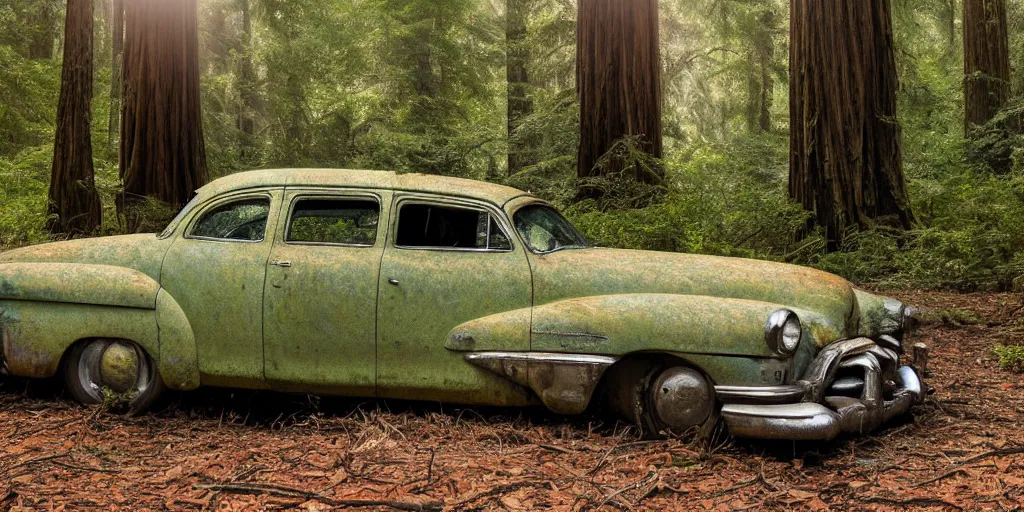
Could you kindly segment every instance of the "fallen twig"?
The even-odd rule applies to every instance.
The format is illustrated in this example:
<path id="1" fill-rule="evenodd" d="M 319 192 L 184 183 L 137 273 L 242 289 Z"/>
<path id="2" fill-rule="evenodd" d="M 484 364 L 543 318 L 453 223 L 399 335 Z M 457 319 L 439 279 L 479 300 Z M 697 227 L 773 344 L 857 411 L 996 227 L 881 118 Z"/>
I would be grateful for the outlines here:
<path id="1" fill-rule="evenodd" d="M 39 457 L 27 460 L 16 464 L 6 469 L 9 471 L 21 467 L 41 462 L 43 462 L 59 458 L 67 457 L 68 456 L 67 452 L 62 454 L 58 454 Z"/>
<path id="2" fill-rule="evenodd" d="M 863 497 L 860 501 L 875 503 L 880 503 L 901 506 L 917 505 L 922 506 L 940 506 L 952 508 L 958 510 L 964 510 L 963 508 L 955 504 L 936 498 L 914 498 L 905 500 L 901 500 L 878 497 Z"/>
<path id="3" fill-rule="evenodd" d="M 914 484 L 914 487 L 919 487 L 940 481 L 947 478 L 960 474 L 969 475 L 965 468 L 957 468 L 930 479 Z"/>
<path id="4" fill-rule="evenodd" d="M 424 503 L 384 500 L 372 500 L 350 499 L 338 500 L 324 496 L 318 493 L 301 489 L 266 483 L 228 482 L 216 484 L 194 484 L 192 488 L 222 492 L 263 493 L 287 497 L 295 497 L 309 499 L 313 499 L 332 506 L 345 508 L 352 507 L 386 507 L 398 510 L 415 511 L 426 511 L 441 510 L 442 504 L 438 502 L 428 502 Z"/>
<path id="5" fill-rule="evenodd" d="M 549 450 L 559 452 L 567 454 L 571 454 L 574 452 L 565 448 L 553 445 L 543 444 L 538 443 L 537 446 Z"/>
<path id="6" fill-rule="evenodd" d="M 1024 447 L 1015 447 L 1009 448 L 989 451 L 956 463 L 960 465 L 970 464 L 990 457 L 1011 455 L 1024 453 Z"/>

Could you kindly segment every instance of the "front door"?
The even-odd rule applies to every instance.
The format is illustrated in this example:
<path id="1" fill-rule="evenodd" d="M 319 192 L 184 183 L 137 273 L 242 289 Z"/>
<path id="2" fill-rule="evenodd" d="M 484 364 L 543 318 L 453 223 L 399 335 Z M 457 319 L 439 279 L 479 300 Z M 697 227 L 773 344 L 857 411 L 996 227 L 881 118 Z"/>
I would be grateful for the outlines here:
<path id="1" fill-rule="evenodd" d="M 203 207 L 190 219 L 182 237 L 174 242 L 165 257 L 162 272 L 161 285 L 180 305 L 190 322 L 196 341 L 202 384 L 247 387 L 263 387 L 263 336 L 261 319 L 263 314 L 263 292 L 267 260 L 272 244 L 271 227 L 276 225 L 281 193 L 278 189 L 245 192 L 219 197 Z"/>
<path id="2" fill-rule="evenodd" d="M 531 307 L 532 277 L 524 250 L 511 236 L 511 228 L 501 211 L 489 204 L 421 195 L 404 194 L 396 197 L 392 217 L 392 227 L 382 261 L 378 311 L 378 395 L 385 397 L 490 404 L 518 404 L 526 400 L 523 390 L 505 379 L 465 362 L 464 354 L 446 350 L 445 345 L 449 332 L 462 323 L 493 314 Z M 516 351 L 528 351 L 530 342 L 529 315 L 524 315 L 520 325 L 509 325 L 502 346 L 489 348 Z"/>
<path id="3" fill-rule="evenodd" d="M 375 392 L 376 352 L 376 311 L 379 270 L 386 234 L 386 214 L 382 215 L 382 205 L 388 205 L 392 193 L 287 188 L 281 217 L 268 263 L 263 318 L 266 375 L 276 389 L 326 392 L 373 397 Z"/>

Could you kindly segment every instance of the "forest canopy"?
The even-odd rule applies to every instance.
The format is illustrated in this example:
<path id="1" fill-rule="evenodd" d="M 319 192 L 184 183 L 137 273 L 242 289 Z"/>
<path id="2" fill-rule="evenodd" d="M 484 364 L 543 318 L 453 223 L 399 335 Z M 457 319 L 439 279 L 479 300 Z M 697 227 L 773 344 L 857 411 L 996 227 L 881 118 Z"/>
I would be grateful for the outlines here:
<path id="1" fill-rule="evenodd" d="M 1007 289 L 1024 274 L 1024 166 L 1019 118 L 1024 104 L 1024 79 L 1019 72 L 1024 48 L 1024 0 L 891 0 L 889 12 L 894 63 L 895 114 L 867 119 L 895 127 L 911 216 L 894 223 L 873 219 L 835 237 L 808 223 L 813 215 L 790 198 L 791 5 L 785 0 L 668 0 L 636 2 L 658 19 L 643 30 L 657 46 L 642 50 L 656 82 L 634 80 L 660 108 L 660 121 L 647 119 L 643 127 L 661 126 L 656 142 L 644 132 L 602 146 L 595 165 L 629 172 L 598 173 L 581 182 L 579 170 L 581 112 L 577 84 L 577 22 L 581 0 L 197 0 L 199 97 L 206 161 L 199 164 L 210 179 L 249 169 L 287 167 L 365 168 L 459 176 L 502 183 L 529 190 L 555 203 L 598 245 L 764 258 L 816 266 L 858 282 L 958 290 Z M 65 41 L 66 1 L 60 0 L 0 3 L 0 248 L 51 240 L 49 200 Z M 117 197 L 122 194 L 119 66 L 113 34 L 122 0 L 94 0 L 91 137 L 96 189 L 101 199 L 103 235 L 137 228 L 119 211 Z M 971 13 L 991 11 L 993 3 L 1003 7 L 1005 49 L 973 45 L 981 26 Z M 581 184 L 607 192 L 580 194 Z"/>

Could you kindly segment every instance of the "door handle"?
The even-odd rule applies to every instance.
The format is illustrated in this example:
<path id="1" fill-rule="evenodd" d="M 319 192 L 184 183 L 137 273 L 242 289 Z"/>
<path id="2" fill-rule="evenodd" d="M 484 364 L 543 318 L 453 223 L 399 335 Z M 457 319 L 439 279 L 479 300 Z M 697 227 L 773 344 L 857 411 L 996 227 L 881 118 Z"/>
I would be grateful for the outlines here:
<path id="1" fill-rule="evenodd" d="M 285 268 L 291 267 L 292 265 L 291 261 L 283 261 L 273 260 L 268 264 L 275 266 L 277 266 Z"/>
<path id="2" fill-rule="evenodd" d="M 397 279 L 391 278 L 389 280 L 388 278 L 388 283 L 392 285 L 397 286 L 399 285 L 399 281 Z"/>

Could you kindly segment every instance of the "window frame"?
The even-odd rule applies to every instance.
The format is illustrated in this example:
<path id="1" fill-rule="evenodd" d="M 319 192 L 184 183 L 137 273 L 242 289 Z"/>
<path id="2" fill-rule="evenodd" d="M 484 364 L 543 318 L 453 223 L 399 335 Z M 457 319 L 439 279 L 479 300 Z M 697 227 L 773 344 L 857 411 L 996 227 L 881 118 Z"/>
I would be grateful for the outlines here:
<path id="1" fill-rule="evenodd" d="M 440 198 L 425 196 L 412 195 L 396 198 L 394 212 L 393 234 L 390 238 L 390 243 L 394 249 L 444 252 L 489 253 L 510 253 L 516 251 L 516 243 L 514 238 L 508 235 L 507 219 L 500 210 L 488 204 L 444 198 Z M 489 220 L 493 219 L 498 228 L 508 241 L 510 249 L 470 248 L 423 246 L 406 246 L 397 244 L 398 230 L 401 220 L 402 208 L 408 204 L 414 204 L 484 212 L 488 214 Z M 490 246 L 490 222 L 488 222 L 488 235 L 487 242 Z"/>
<path id="2" fill-rule="evenodd" d="M 378 194 L 370 193 L 347 192 L 343 194 L 339 193 L 319 192 L 297 194 L 291 198 L 288 208 L 281 242 L 285 245 L 298 246 L 333 247 L 375 248 L 380 238 L 381 224 L 380 220 L 385 214 L 382 198 Z M 303 200 L 371 200 L 377 203 L 378 209 L 378 223 L 373 244 L 357 244 L 322 242 L 290 241 L 289 237 L 292 227 L 293 216 L 298 203 Z"/>
<path id="3" fill-rule="evenodd" d="M 536 251 L 526 240 L 515 226 L 515 216 L 523 209 L 533 206 L 543 206 L 553 209 L 560 217 L 571 225 L 573 229 L 579 232 L 578 228 L 565 218 L 564 214 L 552 205 L 544 201 L 532 201 L 517 205 L 509 214 L 516 237 L 521 242 L 528 252 L 538 256 L 543 256 L 567 250 L 581 250 L 592 249 L 598 247 L 584 237 L 584 240 L 592 244 L 588 247 L 584 248 L 575 248 L 569 249 L 565 248 L 548 251 Z"/>
<path id="4" fill-rule="evenodd" d="M 188 223 L 182 235 L 183 239 L 195 240 L 211 242 L 257 244 L 266 242 L 271 220 L 273 215 L 274 197 L 269 190 L 264 192 L 232 194 L 216 198 L 199 207 Z M 262 237 L 258 240 L 248 240 L 224 238 L 197 236 L 193 235 L 194 230 L 207 214 L 220 207 L 231 203 L 249 201 L 256 199 L 266 199 L 268 203 L 268 213 Z"/>

